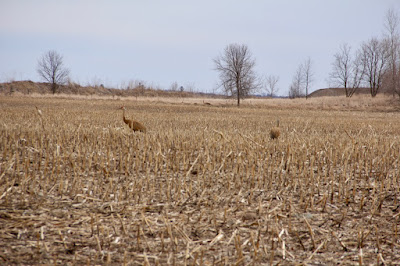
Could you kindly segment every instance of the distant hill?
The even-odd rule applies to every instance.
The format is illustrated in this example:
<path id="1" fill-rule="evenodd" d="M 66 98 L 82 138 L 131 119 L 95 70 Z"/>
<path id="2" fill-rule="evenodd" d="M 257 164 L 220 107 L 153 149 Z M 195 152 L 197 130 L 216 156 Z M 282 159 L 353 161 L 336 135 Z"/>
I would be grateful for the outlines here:
<path id="1" fill-rule="evenodd" d="M 324 88 L 315 91 L 310 94 L 309 93 L 309 97 L 317 97 L 336 96 L 345 96 L 345 89 L 343 88 Z M 355 95 L 370 94 L 370 92 L 369 88 L 358 88 L 356 92 L 355 91 Z"/>
<path id="2" fill-rule="evenodd" d="M 324 88 L 315 91 L 310 94 L 309 93 L 309 97 L 318 97 L 337 96 L 345 96 L 345 89 L 343 88 Z M 355 95 L 370 95 L 370 88 L 358 88 L 354 94 Z M 382 93 L 386 94 L 387 92 L 383 90 L 379 92 Z"/>

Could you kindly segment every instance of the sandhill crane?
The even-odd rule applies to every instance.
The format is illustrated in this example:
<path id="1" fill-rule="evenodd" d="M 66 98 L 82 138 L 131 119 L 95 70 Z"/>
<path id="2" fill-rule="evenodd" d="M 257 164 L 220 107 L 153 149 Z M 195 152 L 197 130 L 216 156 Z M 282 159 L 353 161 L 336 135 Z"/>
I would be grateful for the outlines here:
<path id="1" fill-rule="evenodd" d="M 35 107 L 37 111 L 37 115 L 38 114 L 41 125 L 43 130 L 44 130 L 44 125 L 42 117 L 43 115 L 42 111 L 36 106 Z"/>
<path id="2" fill-rule="evenodd" d="M 139 122 L 134 120 L 130 120 L 125 117 L 125 111 L 126 109 L 123 105 L 122 107 L 118 108 L 123 110 L 123 119 L 124 123 L 126 123 L 129 127 L 131 129 L 134 131 L 146 132 L 146 127 Z"/>
<path id="3" fill-rule="evenodd" d="M 279 120 L 277 120 L 277 126 L 271 129 L 270 132 L 270 138 L 273 139 L 277 139 L 280 135 Z"/>
<path id="4" fill-rule="evenodd" d="M 39 116 L 42 117 L 42 112 L 36 105 L 35 107 Z"/>

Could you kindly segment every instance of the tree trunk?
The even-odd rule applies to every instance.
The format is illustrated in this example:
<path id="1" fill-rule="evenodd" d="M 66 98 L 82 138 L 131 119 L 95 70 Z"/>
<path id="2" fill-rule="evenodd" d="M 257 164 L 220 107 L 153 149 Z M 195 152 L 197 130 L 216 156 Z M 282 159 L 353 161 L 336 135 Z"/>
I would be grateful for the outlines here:
<path id="1" fill-rule="evenodd" d="M 55 94 L 57 89 L 57 84 L 56 83 L 52 83 L 51 88 L 53 94 Z"/>
<path id="2" fill-rule="evenodd" d="M 371 87 L 371 96 L 374 97 L 376 96 L 378 92 L 378 88 L 376 87 Z"/>
<path id="3" fill-rule="evenodd" d="M 241 86 L 240 79 L 238 78 L 236 79 L 237 95 L 237 105 L 239 108 L 240 104 L 240 100 L 241 88 L 242 90 Z"/>
<path id="4" fill-rule="evenodd" d="M 305 82 L 307 82 L 305 90 L 305 97 L 307 101 L 308 98 L 308 80 Z"/>

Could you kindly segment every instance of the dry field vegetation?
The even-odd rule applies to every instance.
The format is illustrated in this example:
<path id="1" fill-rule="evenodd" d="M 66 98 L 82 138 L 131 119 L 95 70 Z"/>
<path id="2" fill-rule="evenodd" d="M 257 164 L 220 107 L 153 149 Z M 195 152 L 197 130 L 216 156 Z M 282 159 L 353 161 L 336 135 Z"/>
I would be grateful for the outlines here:
<path id="1" fill-rule="evenodd" d="M 0 264 L 155 265 L 175 264 L 179 265 L 344 264 L 396 264 L 400 262 L 400 137 L 400 114 L 395 112 L 352 110 L 319 110 L 315 108 L 288 108 L 293 102 L 285 100 L 273 107 L 254 105 L 234 106 L 152 101 L 17 97 L 0 96 Z M 126 105 L 128 117 L 137 119 L 147 126 L 147 133 L 132 133 L 122 121 L 121 105 Z M 279 117 L 281 134 L 278 139 L 270 140 L 269 133 Z M 43 112 L 40 117 L 35 106 Z"/>

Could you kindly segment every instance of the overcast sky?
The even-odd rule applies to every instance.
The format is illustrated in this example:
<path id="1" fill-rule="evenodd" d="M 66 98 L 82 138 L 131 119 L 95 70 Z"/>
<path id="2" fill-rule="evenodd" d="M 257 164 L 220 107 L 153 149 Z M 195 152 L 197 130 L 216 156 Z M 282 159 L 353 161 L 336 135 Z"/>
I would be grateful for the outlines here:
<path id="1" fill-rule="evenodd" d="M 334 55 L 342 43 L 348 43 L 354 50 L 372 37 L 382 37 L 384 30 L 384 18 L 388 9 L 393 8 L 400 15 L 400 0 L 256 0 L 252 1 L 210 0 L 195 1 L 185 0 L 115 0 L 111 1 L 91 0 L 0 0 L 0 81 L 21 80 L 41 81 L 36 69 L 38 60 L 46 51 L 55 50 L 63 55 L 65 64 L 70 70 L 71 79 L 83 85 L 96 83 L 111 87 L 120 87 L 132 80 L 141 80 L 150 85 L 168 89 L 174 81 L 181 86 L 194 86 L 198 91 L 213 92 L 218 81 L 218 75 L 214 69 L 213 59 L 221 53 L 227 45 L 233 43 L 246 44 L 256 60 L 256 70 L 259 74 L 280 76 L 278 95 L 287 95 L 289 87 L 298 65 L 310 57 L 313 63 L 314 81 L 311 91 L 328 86 L 328 79 Z"/>

